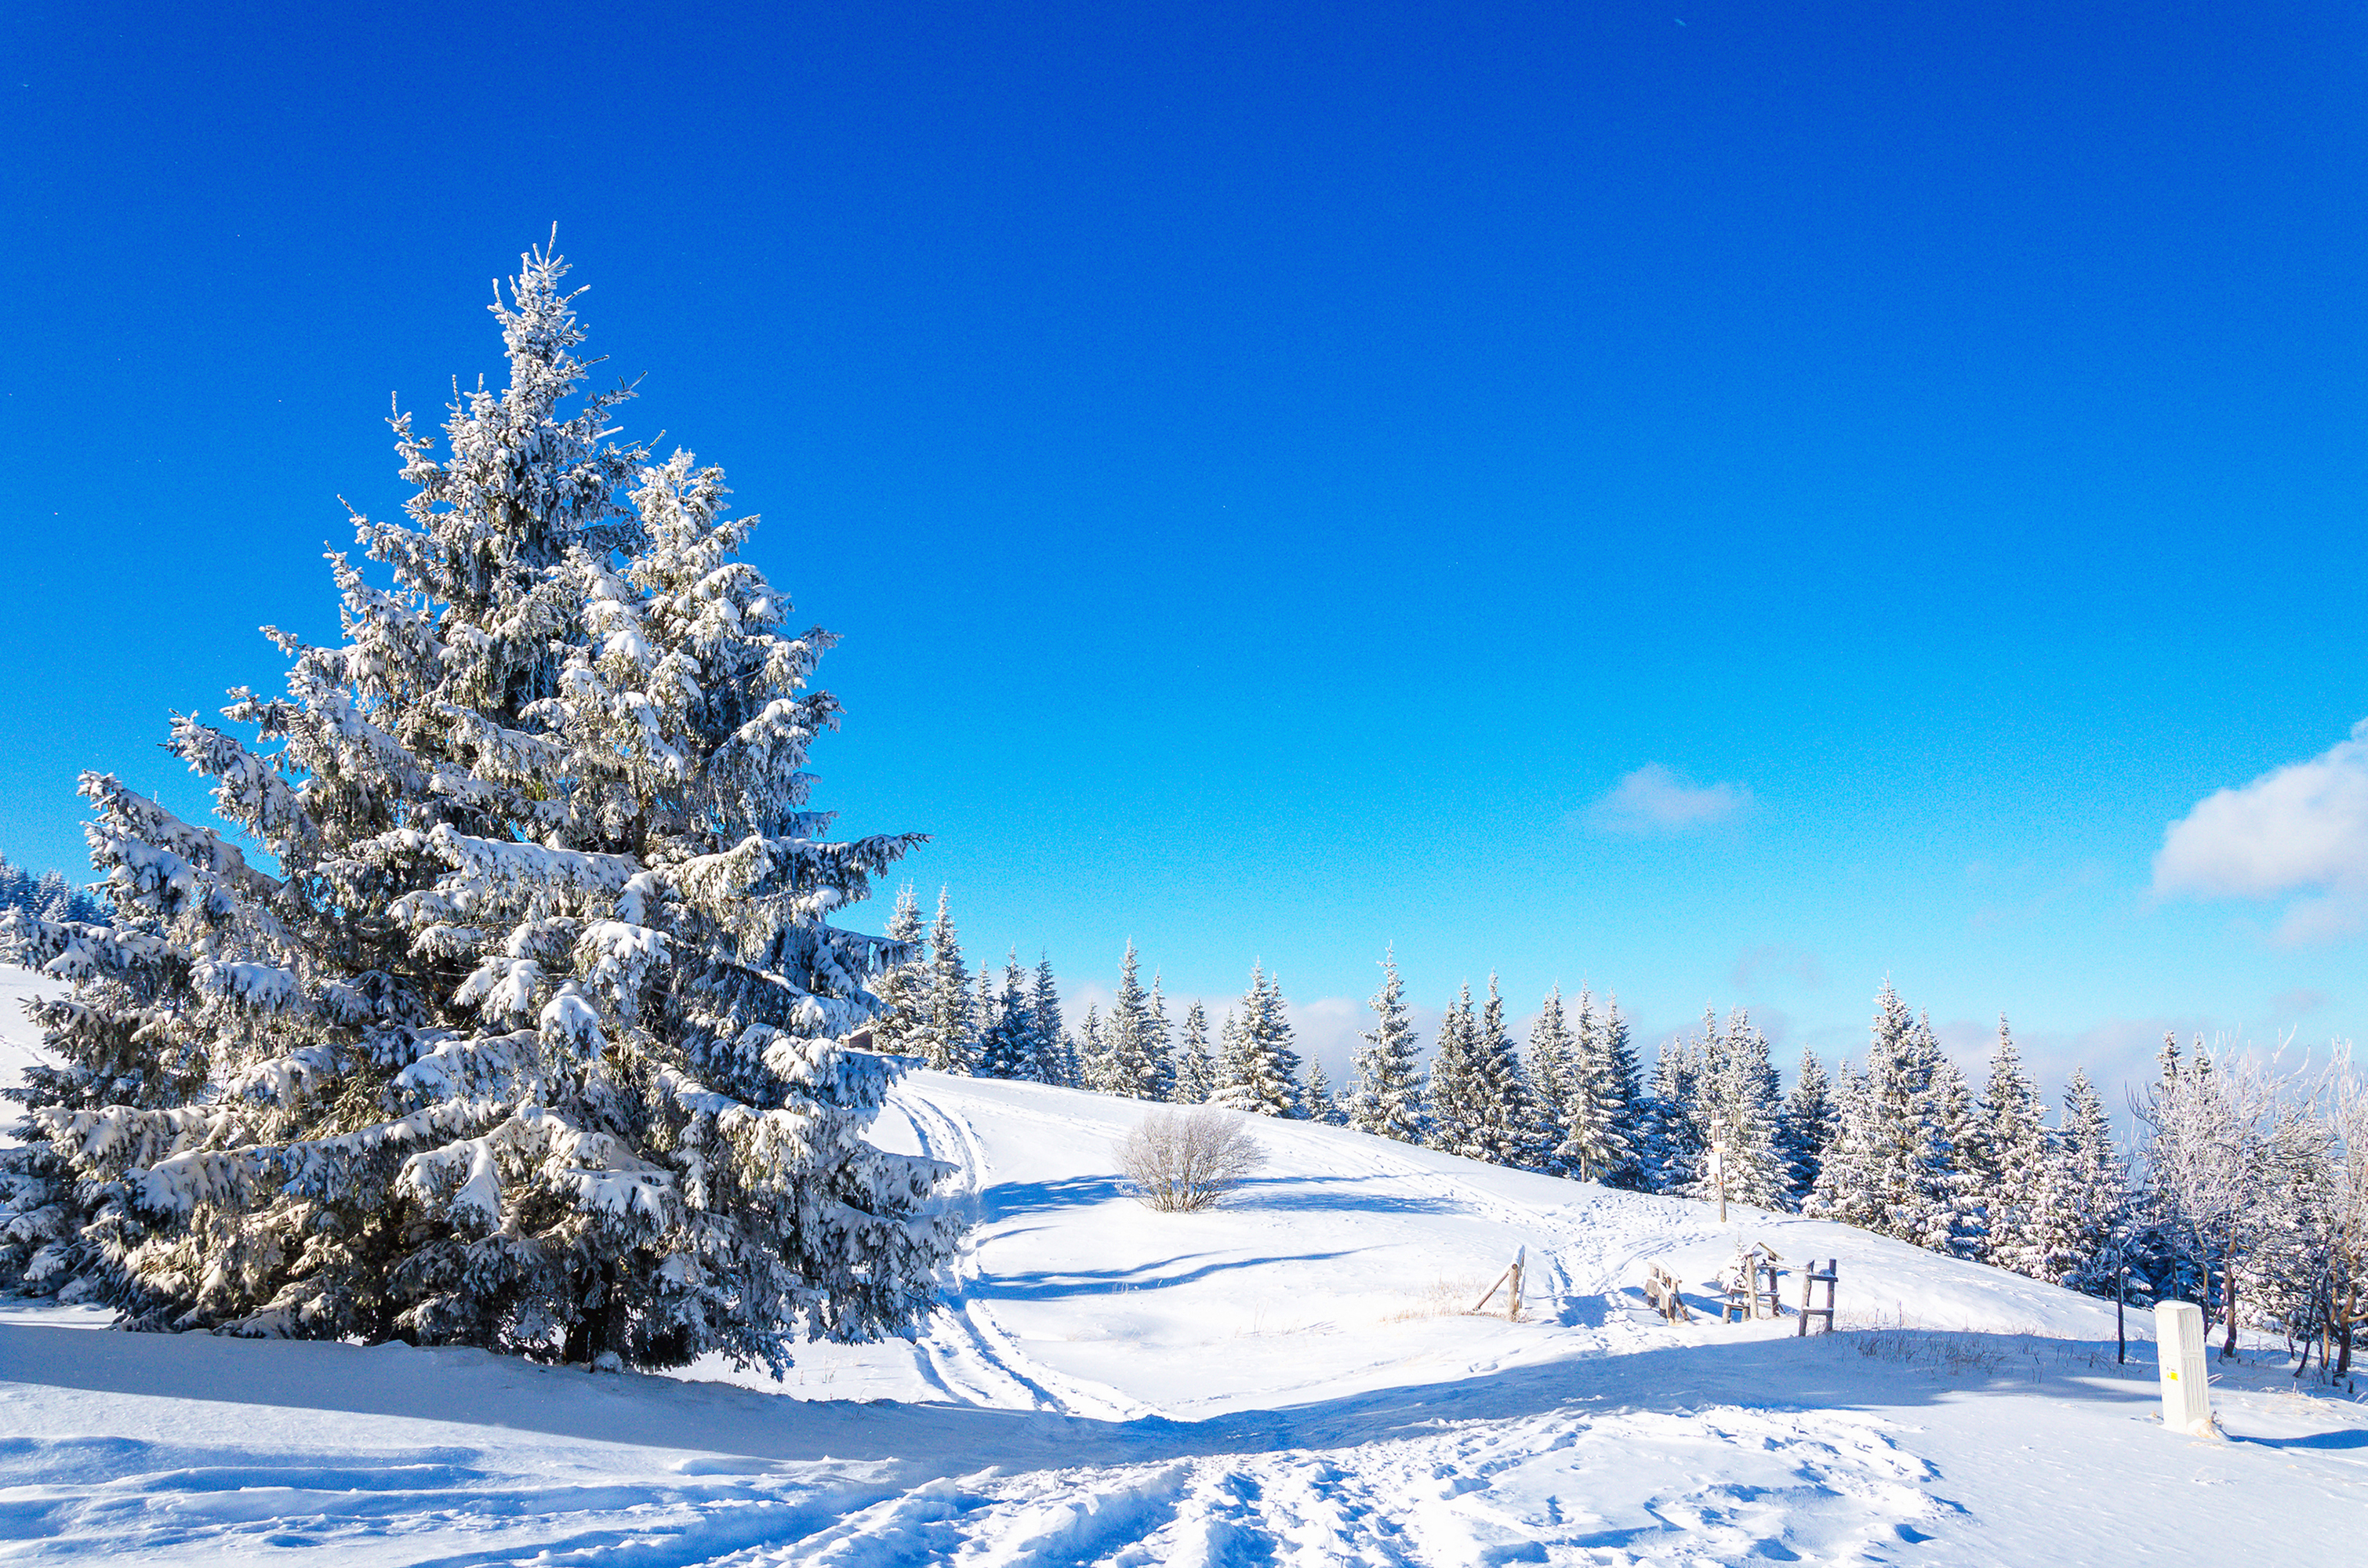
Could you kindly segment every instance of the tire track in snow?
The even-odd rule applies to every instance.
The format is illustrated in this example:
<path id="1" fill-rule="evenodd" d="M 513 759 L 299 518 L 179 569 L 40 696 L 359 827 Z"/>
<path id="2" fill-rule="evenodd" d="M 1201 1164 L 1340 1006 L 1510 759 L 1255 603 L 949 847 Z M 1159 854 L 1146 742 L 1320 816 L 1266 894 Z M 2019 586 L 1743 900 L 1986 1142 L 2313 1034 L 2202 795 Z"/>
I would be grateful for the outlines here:
<path id="1" fill-rule="evenodd" d="M 973 1227 L 955 1260 L 953 1287 L 930 1324 L 952 1331 L 950 1341 L 932 1332 L 922 1340 L 933 1378 L 951 1393 L 976 1403 L 1044 1410 L 1123 1421 L 1158 1412 L 1114 1389 L 1057 1371 L 1027 1356 L 985 1304 L 970 1294 L 981 1274 L 977 1257 L 978 1228 L 985 1220 L 984 1196 L 991 1166 L 984 1145 L 968 1119 L 920 1091 L 901 1087 L 896 1097 L 929 1155 L 958 1165 L 962 1186 L 953 1198 L 968 1208 Z"/>

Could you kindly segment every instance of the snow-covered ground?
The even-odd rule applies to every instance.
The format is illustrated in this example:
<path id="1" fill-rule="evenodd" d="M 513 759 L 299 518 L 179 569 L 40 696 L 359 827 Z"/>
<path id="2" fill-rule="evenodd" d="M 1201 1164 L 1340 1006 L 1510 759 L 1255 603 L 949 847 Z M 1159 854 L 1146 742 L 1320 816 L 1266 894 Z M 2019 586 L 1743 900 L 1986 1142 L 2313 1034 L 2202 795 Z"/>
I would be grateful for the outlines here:
<path id="1" fill-rule="evenodd" d="M 40 1059 L 37 1030 L 22 1011 L 27 1000 L 63 994 L 65 988 L 21 967 L 0 963 L 0 1086 L 20 1083 L 24 1068 Z M 0 1106 L 0 1128 L 16 1119 L 6 1113 L 16 1108 L 13 1105 Z M 15 1142 L 0 1130 L 0 1146 Z"/>
<path id="2" fill-rule="evenodd" d="M 784 1384 L 702 1365 L 684 1378 L 590 1376 L 467 1352 L 97 1334 L 70 1311 L 0 1312 L 0 1558 L 97 1553 L 128 1562 L 274 1560 L 301 1546 L 318 1562 L 780 1563 L 1679 1563 L 1775 1561 L 2064 1564 L 2206 1561 L 2266 1549 L 2293 1563 L 2355 1561 L 2368 1514 L 2368 1408 L 2299 1395 L 2266 1364 L 2233 1370 L 2214 1392 L 2231 1440 L 2202 1443 L 2161 1430 L 2143 1319 L 2127 1369 L 2115 1366 L 2111 1307 L 1826 1223 L 1624 1194 L 1494 1169 L 1320 1127 L 1255 1122 L 1270 1163 L 1234 1203 L 1201 1216 L 1154 1215 L 1123 1196 L 1109 1150 L 1144 1106 L 1082 1094 L 919 1074 L 901 1090 L 878 1138 L 956 1160 L 979 1223 L 941 1311 L 918 1345 L 809 1348 Z M 1792 1324 L 1664 1325 L 1636 1291 L 1650 1259 L 1706 1282 L 1743 1237 L 1840 1263 L 1842 1335 L 1796 1339 Z M 1520 1322 L 1463 1312 L 1521 1245 L 1529 1248 L 1531 1292 Z"/>

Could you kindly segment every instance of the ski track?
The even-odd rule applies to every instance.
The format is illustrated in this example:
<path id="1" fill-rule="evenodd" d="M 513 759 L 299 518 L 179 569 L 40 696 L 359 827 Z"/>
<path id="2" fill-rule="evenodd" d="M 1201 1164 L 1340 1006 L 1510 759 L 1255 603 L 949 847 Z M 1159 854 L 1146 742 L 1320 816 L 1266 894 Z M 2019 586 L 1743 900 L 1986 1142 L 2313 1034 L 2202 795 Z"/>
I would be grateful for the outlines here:
<path id="1" fill-rule="evenodd" d="M 1263 1453 L 941 1479 L 870 1505 L 798 1543 L 731 1556 L 732 1564 L 884 1565 L 925 1562 L 1022 1565 L 1483 1563 L 1558 1558 L 1611 1565 L 1850 1557 L 1936 1510 L 1918 1484 L 1930 1468 L 1901 1453 L 1873 1421 L 1728 1410 L 1701 1416 L 1645 1413 L 1455 1423 L 1439 1435 L 1313 1450 L 1278 1447 Z M 1560 1240 L 1532 1256 L 1529 1301 L 1558 1317 L 1570 1298 L 1615 1291 L 1650 1247 L 1607 1255 L 1588 1235 L 1588 1202 L 1552 1216 L 1378 1147 L 1295 1151 L 1300 1168 L 1321 1178 L 1384 1179 L 1473 1216 Z M 967 1295 L 981 1275 L 974 1229 L 926 1345 L 936 1381 L 989 1401 L 1121 1421 L 1159 1413 L 1111 1388 L 1066 1375 L 1027 1357 L 987 1304 Z M 1584 1474 L 1621 1469 L 1640 1449 L 1666 1452 L 1745 1444 L 1782 1456 L 1780 1485 L 1740 1484 L 1703 1474 L 1730 1465 L 1691 1466 L 1674 1486 L 1641 1493 L 1625 1510 L 1565 1509 L 1549 1486 L 1556 1472 Z M 897 1095 L 927 1153 L 962 1166 L 950 1195 L 982 1227 L 998 1220 L 985 1200 L 994 1173 L 982 1138 L 948 1093 Z M 1089 1146 L 1112 1135 L 1107 1120 L 1022 1111 L 1052 1135 Z M 1521 1485 L 1511 1497 L 1493 1495 L 1498 1478 L 1534 1482 L 1550 1483 L 1543 1508 Z M 1641 1343 L 1645 1333 L 1614 1317 L 1606 1337 Z"/>
<path id="2" fill-rule="evenodd" d="M 940 1404 L 813 1401 L 658 1381 L 648 1390 L 486 1358 L 421 1365 L 422 1386 L 591 1403 L 597 1416 L 513 1427 L 463 1411 L 354 1419 L 338 1405 L 222 1404 L 184 1393 L 108 1392 L 102 1383 L 0 1382 L 0 1562 L 96 1555 L 123 1562 L 275 1562 L 300 1549 L 314 1562 L 765 1568 L 774 1565 L 1386 1565 L 1991 1562 L 1973 1510 L 1948 1496 L 1961 1483 L 1921 1453 L 1915 1398 L 1861 1399 L 1868 1365 L 1848 1338 L 1779 1348 L 1741 1363 L 1684 1346 L 1749 1347 L 1743 1331 L 1670 1327 L 1637 1306 L 1631 1286 L 1649 1256 L 1708 1259 L 1728 1242 L 1694 1206 L 1500 1176 L 1318 1129 L 1258 1124 L 1277 1156 L 1274 1235 L 1240 1218 L 1201 1233 L 1145 1221 L 1095 1169 L 1101 1150 L 1144 1107 L 916 1074 L 891 1100 L 925 1152 L 955 1166 L 941 1194 L 974 1221 L 912 1357 L 912 1372 Z M 1329 1319 L 1181 1342 L 1162 1296 L 1188 1300 L 1181 1322 L 1233 1301 L 1230 1246 L 1255 1264 L 1386 1286 L 1359 1256 L 1464 1237 L 1462 1268 L 1492 1255 L 1497 1234 L 1527 1241 L 1530 1309 L 1520 1325 L 1454 1316 L 1413 1324 L 1377 1351 Z M 629 1437 L 597 1413 L 669 1390 L 716 1420 Z M 1327 1195 L 1381 1217 L 1347 1253 L 1306 1250 Z M 2368 1495 L 2368 1440 L 2297 1480 L 2355 1506 Z M 1130 1379 L 1146 1397 L 1047 1361 L 1054 1354 Z M 2055 1441 L 2066 1454 L 2113 1428 L 2089 1426 Z M 666 1443 L 756 1444 L 751 1458 Z M 1098 1277 L 1077 1246 L 1118 1248 Z M 996 1151 L 1032 1165 L 998 1174 Z"/>

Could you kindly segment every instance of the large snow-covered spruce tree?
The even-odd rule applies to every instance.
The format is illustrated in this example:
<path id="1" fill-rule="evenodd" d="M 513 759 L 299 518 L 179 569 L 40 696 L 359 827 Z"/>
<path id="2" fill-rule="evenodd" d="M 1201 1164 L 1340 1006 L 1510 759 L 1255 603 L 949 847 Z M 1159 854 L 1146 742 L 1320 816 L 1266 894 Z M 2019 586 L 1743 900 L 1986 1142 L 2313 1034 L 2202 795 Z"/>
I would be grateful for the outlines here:
<path id="1" fill-rule="evenodd" d="M 92 847 L 118 914 L 112 925 L 18 921 L 18 949 L 75 988 L 40 1015 L 59 1066 L 30 1074 L 28 1136 L 72 1183 L 77 1246 L 138 1326 L 472 1346 L 594 1366 L 682 1364 L 709 1350 L 780 1371 L 798 1335 L 855 1339 L 911 1329 L 952 1233 L 927 1199 L 939 1167 L 862 1140 L 898 1064 L 864 1049 L 873 979 L 908 952 L 826 923 L 917 840 L 914 835 L 827 841 L 831 814 L 809 806 L 808 747 L 840 712 L 810 681 L 828 634 L 786 635 L 787 599 L 737 553 L 755 518 L 727 518 L 721 472 L 612 440 L 617 391 L 574 401 L 587 369 L 561 260 L 537 251 L 495 308 L 509 354 L 509 385 L 457 401 L 444 450 L 395 417 L 408 521 L 355 521 L 388 586 L 336 555 L 344 641 L 332 647 L 270 631 L 291 664 L 284 699 L 237 691 L 226 713 L 255 743 L 176 717 L 170 749 L 213 783 L 218 816 L 269 854 L 272 872 L 251 864 L 227 834 L 180 820 L 107 775 L 85 775 Z"/>

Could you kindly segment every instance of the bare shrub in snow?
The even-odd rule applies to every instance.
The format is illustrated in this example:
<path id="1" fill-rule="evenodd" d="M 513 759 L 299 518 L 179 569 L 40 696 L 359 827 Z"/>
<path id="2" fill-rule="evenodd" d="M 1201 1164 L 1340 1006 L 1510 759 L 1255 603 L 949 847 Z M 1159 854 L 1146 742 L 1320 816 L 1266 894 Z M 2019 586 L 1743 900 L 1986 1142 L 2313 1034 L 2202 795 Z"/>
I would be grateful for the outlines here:
<path id="1" fill-rule="evenodd" d="M 1135 1125 L 1115 1147 L 1121 1169 L 1146 1207 L 1164 1212 L 1193 1211 L 1212 1207 L 1264 1164 L 1266 1155 L 1237 1116 L 1216 1108 L 1203 1108 L 1188 1111 L 1153 1111 Z"/>

